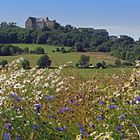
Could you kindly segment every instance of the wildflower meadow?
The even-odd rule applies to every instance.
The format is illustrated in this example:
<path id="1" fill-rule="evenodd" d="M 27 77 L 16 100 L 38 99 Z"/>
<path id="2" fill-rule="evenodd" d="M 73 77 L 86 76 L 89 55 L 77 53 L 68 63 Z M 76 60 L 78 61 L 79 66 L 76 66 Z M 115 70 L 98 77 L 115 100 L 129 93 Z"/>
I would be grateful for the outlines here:
<path id="1" fill-rule="evenodd" d="M 66 70 L 63 65 L 56 69 L 39 69 L 36 67 L 27 70 L 21 69 L 19 65 L 23 58 L 20 58 L 7 65 L 4 68 L 0 67 L 0 139 L 3 140 L 139 140 L 140 138 L 140 72 L 139 68 L 134 69 L 131 74 L 130 77 L 124 73 L 120 74 L 120 76 L 107 74 L 100 81 L 96 74 L 86 79 L 80 76 L 71 69 Z"/>

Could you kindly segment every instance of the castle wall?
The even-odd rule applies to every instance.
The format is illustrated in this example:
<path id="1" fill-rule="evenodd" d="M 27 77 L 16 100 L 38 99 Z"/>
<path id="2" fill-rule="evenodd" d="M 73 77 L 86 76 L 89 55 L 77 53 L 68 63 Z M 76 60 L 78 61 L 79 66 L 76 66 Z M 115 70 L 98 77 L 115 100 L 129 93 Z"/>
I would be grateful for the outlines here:
<path id="1" fill-rule="evenodd" d="M 60 25 L 58 23 L 54 21 L 46 20 L 42 19 L 41 21 L 41 18 L 35 18 L 29 17 L 25 23 L 25 28 L 30 29 L 43 29 L 44 27 L 48 27 L 48 28 L 53 29 L 57 26 L 55 25 Z"/>

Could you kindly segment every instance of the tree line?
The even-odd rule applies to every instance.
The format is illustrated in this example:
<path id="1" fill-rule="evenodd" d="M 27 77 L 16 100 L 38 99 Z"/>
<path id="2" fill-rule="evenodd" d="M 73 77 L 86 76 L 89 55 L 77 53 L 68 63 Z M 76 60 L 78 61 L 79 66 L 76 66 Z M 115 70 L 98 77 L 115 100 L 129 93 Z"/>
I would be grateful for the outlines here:
<path id="1" fill-rule="evenodd" d="M 29 43 L 45 44 L 62 46 L 66 46 L 70 47 L 70 50 L 80 52 L 89 51 L 110 52 L 112 55 L 125 60 L 133 61 L 139 57 L 140 57 L 140 40 L 136 42 L 133 38 L 126 35 L 121 35 L 119 38 L 115 37 L 109 36 L 109 34 L 106 30 L 102 29 L 84 28 L 76 28 L 70 25 L 63 26 L 59 26 L 59 27 L 55 29 L 43 28 L 45 29 L 30 30 L 16 26 L 16 23 L 12 22 L 8 23 L 3 21 L 0 25 L 0 43 L 6 44 L 17 43 L 26 43 L 31 44 Z"/>
<path id="2" fill-rule="evenodd" d="M 6 44 L 0 44 L 0 56 L 9 56 L 19 54 L 30 54 L 28 53 L 35 54 L 45 54 L 45 52 L 44 48 L 40 47 L 37 47 L 33 50 L 31 50 L 27 47 L 26 47 L 23 49 L 17 46 Z"/>

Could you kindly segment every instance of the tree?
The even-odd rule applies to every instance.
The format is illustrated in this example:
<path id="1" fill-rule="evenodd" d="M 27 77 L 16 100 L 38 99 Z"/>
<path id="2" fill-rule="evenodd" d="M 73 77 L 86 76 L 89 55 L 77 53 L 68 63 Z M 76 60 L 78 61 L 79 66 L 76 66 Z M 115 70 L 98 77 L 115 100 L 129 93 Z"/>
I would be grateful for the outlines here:
<path id="1" fill-rule="evenodd" d="M 137 58 L 137 60 L 140 60 L 140 54 Z"/>
<path id="2" fill-rule="evenodd" d="M 1 22 L 0 26 L 1 24 L 1 27 L 7 27 L 8 25 L 8 23 L 4 21 L 5 22 Z"/>
<path id="3" fill-rule="evenodd" d="M 10 55 L 10 48 L 7 46 L 3 46 L 1 49 L 1 54 L 2 56 L 6 56 Z"/>
<path id="4" fill-rule="evenodd" d="M 119 67 L 121 66 L 121 60 L 120 59 L 116 59 L 114 63 L 114 66 Z"/>
<path id="5" fill-rule="evenodd" d="M 28 60 L 24 59 L 21 63 L 21 67 L 24 69 L 29 69 L 30 67 L 30 62 Z"/>
<path id="6" fill-rule="evenodd" d="M 98 69 L 101 68 L 105 68 L 103 64 L 104 63 L 100 63 L 100 62 L 96 64 L 96 68 Z"/>
<path id="7" fill-rule="evenodd" d="M 102 61 L 102 64 L 103 68 L 107 68 L 105 67 L 107 66 L 105 61 Z"/>
<path id="8" fill-rule="evenodd" d="M 87 56 L 82 54 L 80 58 L 79 63 L 81 67 L 85 67 L 89 64 L 90 56 Z"/>
<path id="9" fill-rule="evenodd" d="M 25 47 L 24 50 L 25 55 L 26 54 L 30 52 L 28 47 Z"/>
<path id="10" fill-rule="evenodd" d="M 39 65 L 39 68 L 46 68 L 50 66 L 51 65 L 51 61 L 47 55 L 43 55 L 43 57 L 42 55 L 38 61 L 37 62 L 38 67 Z"/>
<path id="11" fill-rule="evenodd" d="M 44 48 L 40 47 L 37 47 L 35 51 L 37 54 L 44 54 L 45 52 Z"/>
<path id="12" fill-rule="evenodd" d="M 3 60 L 0 62 L 0 66 L 4 67 L 4 66 L 8 64 L 7 60 Z"/>

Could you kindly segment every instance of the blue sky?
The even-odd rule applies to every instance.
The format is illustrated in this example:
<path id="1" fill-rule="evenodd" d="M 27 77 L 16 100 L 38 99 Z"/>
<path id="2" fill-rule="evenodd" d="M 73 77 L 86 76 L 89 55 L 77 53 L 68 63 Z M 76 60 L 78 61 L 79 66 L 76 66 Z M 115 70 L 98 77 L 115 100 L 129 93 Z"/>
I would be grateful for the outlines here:
<path id="1" fill-rule="evenodd" d="M 85 27 L 102 28 L 107 29 L 110 34 L 113 35 L 119 35 L 126 34 L 133 37 L 137 40 L 140 36 L 140 0 L 1 0 L 0 3 L 0 22 L 3 21 L 14 21 L 18 23 L 18 25 L 23 26 L 24 28 L 24 23 L 28 16 L 42 17 L 46 17 L 47 16 L 51 19 L 55 19 L 60 23 L 63 25 L 70 24 L 77 27 Z"/>

